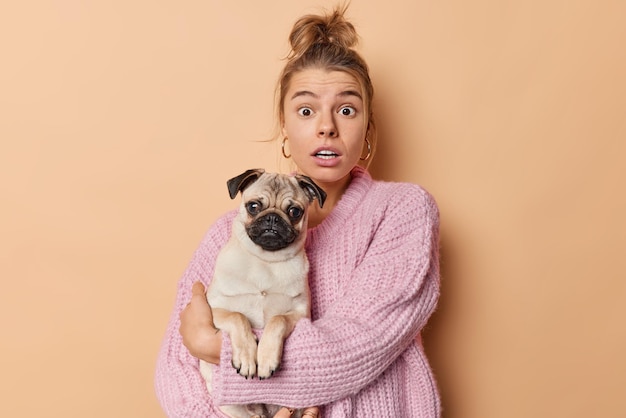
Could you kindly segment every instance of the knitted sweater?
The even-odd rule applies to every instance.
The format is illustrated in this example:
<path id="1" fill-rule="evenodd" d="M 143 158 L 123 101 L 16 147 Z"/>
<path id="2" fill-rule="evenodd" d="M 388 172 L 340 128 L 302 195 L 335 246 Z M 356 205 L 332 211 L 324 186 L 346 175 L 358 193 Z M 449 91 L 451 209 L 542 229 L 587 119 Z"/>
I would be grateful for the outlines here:
<path id="1" fill-rule="evenodd" d="M 210 282 L 217 253 L 228 239 L 235 210 L 221 217 L 208 231 L 179 282 L 176 302 L 158 358 L 155 380 L 156 394 L 168 417 L 189 418 L 223 417 L 215 405 L 262 402 L 294 407 L 321 406 L 321 417 L 440 418 L 440 402 L 437 387 L 421 344 L 420 333 L 437 304 L 439 292 L 438 232 L 439 220 L 436 203 L 424 189 L 412 184 L 374 181 L 364 169 L 354 168 L 350 185 L 330 215 L 318 226 L 308 230 L 306 249 L 310 263 L 309 285 L 311 289 L 312 319 L 301 319 L 286 341 L 280 370 L 269 380 L 244 379 L 231 367 L 232 349 L 227 333 L 223 335 L 220 365 L 214 367 L 213 377 L 214 387 L 212 400 L 198 371 L 198 361 L 188 353 L 179 334 L 179 313 L 190 299 L 194 281 Z"/>

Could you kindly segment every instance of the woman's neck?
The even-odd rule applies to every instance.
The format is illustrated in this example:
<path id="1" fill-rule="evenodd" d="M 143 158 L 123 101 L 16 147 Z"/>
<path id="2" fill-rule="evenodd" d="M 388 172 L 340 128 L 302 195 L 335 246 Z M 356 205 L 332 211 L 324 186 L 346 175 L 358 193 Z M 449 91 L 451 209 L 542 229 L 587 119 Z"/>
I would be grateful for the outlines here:
<path id="1" fill-rule="evenodd" d="M 319 204 L 314 202 L 310 207 L 308 217 L 308 227 L 312 228 L 322 223 L 335 207 L 347 189 L 352 179 L 350 174 L 343 179 L 337 182 L 331 183 L 316 182 L 326 193 L 326 199 L 322 208 Z"/>

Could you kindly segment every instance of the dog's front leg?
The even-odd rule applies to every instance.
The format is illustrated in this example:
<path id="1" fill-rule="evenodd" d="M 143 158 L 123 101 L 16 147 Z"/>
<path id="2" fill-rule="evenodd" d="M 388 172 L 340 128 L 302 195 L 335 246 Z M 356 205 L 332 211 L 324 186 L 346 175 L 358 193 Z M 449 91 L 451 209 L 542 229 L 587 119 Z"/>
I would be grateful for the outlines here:
<path id="1" fill-rule="evenodd" d="M 294 329 L 296 322 L 304 316 L 296 311 L 285 315 L 276 315 L 269 320 L 265 327 L 258 346 L 257 356 L 258 370 L 258 378 L 263 379 L 271 377 L 278 368 L 281 360 L 284 341 Z"/>
<path id="2" fill-rule="evenodd" d="M 239 374 L 247 378 L 252 377 L 256 374 L 256 363 L 257 341 L 252 331 L 249 320 L 242 314 L 238 312 L 233 312 L 223 309 L 217 308 L 213 308 L 213 319 L 216 327 L 228 333 L 231 339 L 233 353 L 232 360 L 232 364 Z"/>

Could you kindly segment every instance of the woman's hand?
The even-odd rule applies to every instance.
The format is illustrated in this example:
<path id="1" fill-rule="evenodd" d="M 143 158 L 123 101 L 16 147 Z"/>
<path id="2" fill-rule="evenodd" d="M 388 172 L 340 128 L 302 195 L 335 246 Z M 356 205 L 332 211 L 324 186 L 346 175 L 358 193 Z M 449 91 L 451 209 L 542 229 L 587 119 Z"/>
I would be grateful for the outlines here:
<path id="1" fill-rule="evenodd" d="M 302 418 L 320 418 L 319 409 L 316 407 L 310 407 L 303 410 Z M 274 418 L 288 418 L 292 416 L 294 410 L 283 407 L 274 415 Z"/>
<path id="2" fill-rule="evenodd" d="M 206 291 L 204 285 L 200 282 L 195 282 L 192 288 L 192 295 L 191 300 L 184 309 L 180 312 L 180 326 L 179 331 L 182 337 L 184 346 L 188 349 L 191 355 L 202 360 L 215 364 L 219 364 L 222 341 L 221 333 L 214 325 L 212 312 L 206 298 Z"/>

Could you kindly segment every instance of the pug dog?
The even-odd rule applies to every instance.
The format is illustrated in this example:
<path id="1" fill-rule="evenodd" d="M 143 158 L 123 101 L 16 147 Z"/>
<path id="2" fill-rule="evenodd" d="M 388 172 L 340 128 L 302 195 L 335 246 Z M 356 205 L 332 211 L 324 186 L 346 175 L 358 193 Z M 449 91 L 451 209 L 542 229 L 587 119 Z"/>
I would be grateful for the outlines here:
<path id="1" fill-rule="evenodd" d="M 233 200 L 241 191 L 242 199 L 237 216 L 233 220 L 231 236 L 217 256 L 213 279 L 207 290 L 207 299 L 212 309 L 215 327 L 228 333 L 232 344 L 232 364 L 239 374 L 247 379 L 256 376 L 260 379 L 270 378 L 279 367 L 285 338 L 290 334 L 299 318 L 310 317 L 310 298 L 307 278 L 309 265 L 304 249 L 309 205 L 316 199 L 322 208 L 327 194 L 307 176 L 269 173 L 262 169 L 251 169 L 227 181 L 228 193 Z M 255 404 L 251 405 L 229 405 L 221 407 L 222 412 L 233 418 L 272 417 L 280 407 L 275 405 Z M 200 360 L 200 370 L 207 383 L 208 391 L 212 390 L 212 365 Z M 252 329 L 264 329 L 258 344 Z M 300 416 L 301 410 L 292 416 Z"/>

